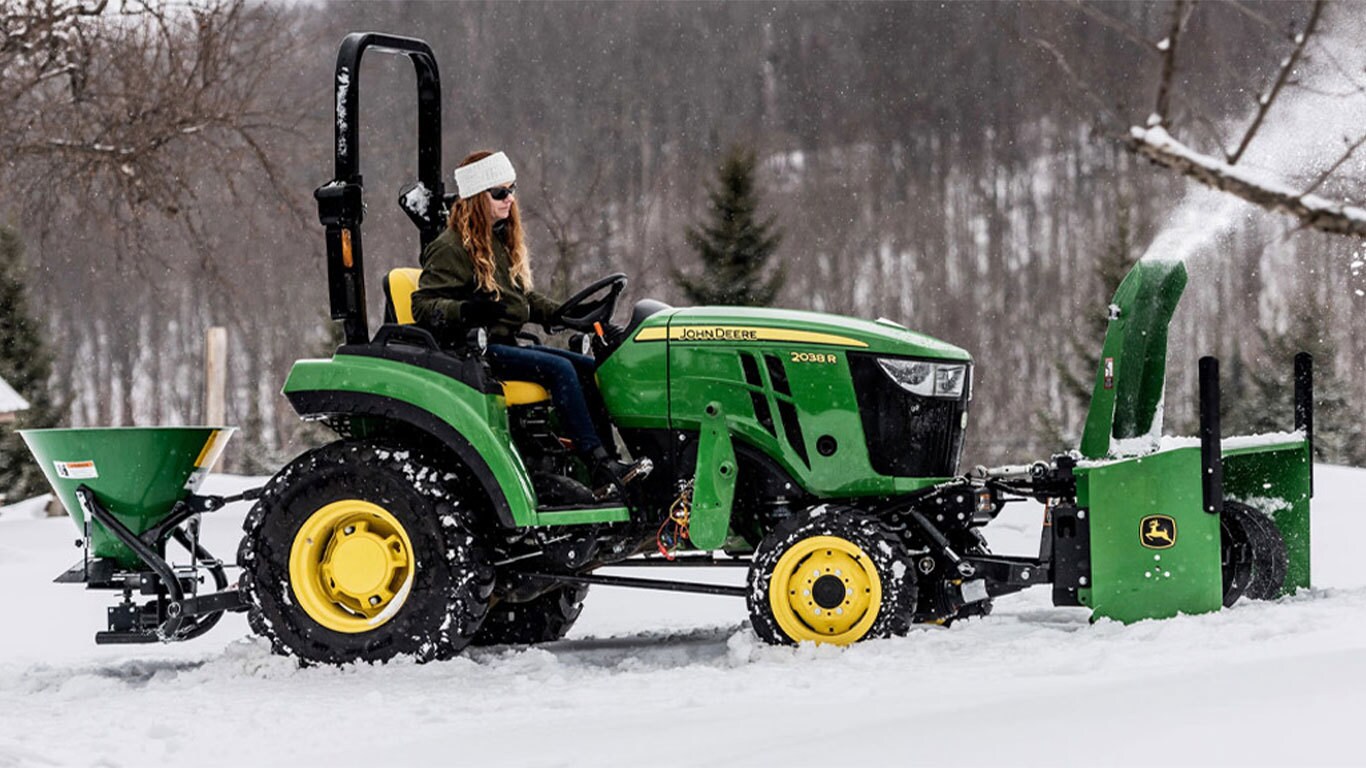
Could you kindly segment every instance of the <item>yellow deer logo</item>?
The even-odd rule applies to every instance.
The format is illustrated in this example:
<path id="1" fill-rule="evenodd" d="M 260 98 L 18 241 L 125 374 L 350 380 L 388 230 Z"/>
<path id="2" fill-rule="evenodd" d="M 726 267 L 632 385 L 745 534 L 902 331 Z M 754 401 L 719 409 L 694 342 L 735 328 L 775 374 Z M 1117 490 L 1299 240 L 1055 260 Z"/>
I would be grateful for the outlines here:
<path id="1" fill-rule="evenodd" d="M 1165 515 L 1154 515 L 1143 518 L 1140 524 L 1140 541 L 1145 548 L 1162 549 L 1173 547 L 1176 541 L 1176 525 L 1174 519 Z"/>

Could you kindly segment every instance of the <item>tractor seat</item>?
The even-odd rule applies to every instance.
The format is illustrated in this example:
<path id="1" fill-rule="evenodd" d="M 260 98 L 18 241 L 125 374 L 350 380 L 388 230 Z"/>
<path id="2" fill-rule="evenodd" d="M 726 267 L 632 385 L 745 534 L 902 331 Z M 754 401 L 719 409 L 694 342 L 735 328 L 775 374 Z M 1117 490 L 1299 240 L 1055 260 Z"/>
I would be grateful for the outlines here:
<path id="1" fill-rule="evenodd" d="M 387 273 L 383 281 L 383 288 L 386 299 L 385 314 L 385 322 L 407 325 L 415 323 L 412 311 L 412 294 L 417 290 L 421 273 L 421 268 L 394 268 Z M 519 381 L 501 381 L 507 406 L 529 405 L 549 401 L 551 397 L 548 391 L 542 386 L 533 382 Z"/>

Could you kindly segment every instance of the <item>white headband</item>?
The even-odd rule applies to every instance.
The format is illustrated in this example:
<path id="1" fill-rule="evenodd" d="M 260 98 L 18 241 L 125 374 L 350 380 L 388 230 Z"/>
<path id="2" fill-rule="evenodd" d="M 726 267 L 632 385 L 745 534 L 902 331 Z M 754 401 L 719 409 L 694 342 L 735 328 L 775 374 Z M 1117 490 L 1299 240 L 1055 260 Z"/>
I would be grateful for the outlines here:
<path id="1" fill-rule="evenodd" d="M 473 163 L 456 168 L 454 174 L 459 196 L 464 200 L 493 187 L 509 184 L 516 180 L 516 173 L 510 161 L 503 152 L 498 152 Z"/>

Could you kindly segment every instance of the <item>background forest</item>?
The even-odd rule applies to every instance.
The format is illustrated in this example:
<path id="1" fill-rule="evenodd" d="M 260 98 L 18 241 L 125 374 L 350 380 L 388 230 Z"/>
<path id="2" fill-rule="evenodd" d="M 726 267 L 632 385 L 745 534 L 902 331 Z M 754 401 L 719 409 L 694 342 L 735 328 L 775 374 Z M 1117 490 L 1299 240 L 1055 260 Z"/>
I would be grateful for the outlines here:
<path id="1" fill-rule="evenodd" d="M 1346 431 L 1358 430 L 1366 394 L 1362 241 L 1301 229 L 1298 222 L 1199 187 L 1126 151 L 1121 140 L 1153 110 L 1163 63 L 1158 42 L 1173 10 L 1169 3 L 281 3 L 218 2 L 179 12 L 148 3 L 71 21 L 57 75 L 6 72 L 0 116 L 0 218 L 22 241 L 29 310 L 47 336 L 58 420 L 75 425 L 174 424 L 201 420 L 203 331 L 214 324 L 229 328 L 229 422 L 241 426 L 227 469 L 266 472 L 302 449 L 301 425 L 278 391 L 293 360 L 330 352 L 322 236 L 310 192 L 330 178 L 335 47 L 347 31 L 376 30 L 426 38 L 442 66 L 446 167 L 476 148 L 502 148 L 515 160 L 539 287 L 557 296 L 613 270 L 630 275 L 629 299 L 685 300 L 676 276 L 700 269 L 685 233 L 703 219 L 721 158 L 734 146 L 754 151 L 760 213 L 782 236 L 770 261 L 784 276 L 776 305 L 896 320 L 972 351 L 978 366 L 966 464 L 1021 461 L 1071 447 L 1086 407 L 1075 384 L 1089 385 L 1114 279 L 1144 252 L 1187 257 L 1192 281 L 1173 325 L 1166 409 L 1168 431 L 1193 431 L 1196 357 L 1213 353 L 1224 358 L 1232 429 L 1266 416 L 1290 428 L 1290 349 L 1308 345 L 1319 353 L 1320 383 Z M 1172 86 L 1170 118 L 1197 139 L 1246 125 L 1311 8 L 1303 3 L 1207 3 L 1190 16 Z M 1243 163 L 1294 182 L 1317 178 L 1366 127 L 1361 5 L 1328 4 L 1312 45 Z M 399 58 L 369 55 L 361 74 L 361 155 L 370 206 L 365 220 L 372 323 L 380 317 L 379 275 L 418 260 L 417 233 L 393 201 L 415 174 L 416 100 L 410 67 Z M 1366 162 L 1350 154 L 1320 190 L 1343 198 L 1366 188 Z M 1366 445 L 1350 436 L 1332 448 L 1334 462 L 1366 461 Z M 19 27 L 9 26 L 0 56 L 12 54 Z"/>

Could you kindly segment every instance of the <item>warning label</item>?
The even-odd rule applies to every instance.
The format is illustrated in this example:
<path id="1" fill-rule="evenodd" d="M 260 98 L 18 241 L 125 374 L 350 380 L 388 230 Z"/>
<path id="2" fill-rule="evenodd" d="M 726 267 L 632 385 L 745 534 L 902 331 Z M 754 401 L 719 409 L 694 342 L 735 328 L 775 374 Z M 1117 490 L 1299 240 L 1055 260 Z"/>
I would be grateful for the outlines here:
<path id="1" fill-rule="evenodd" d="M 94 461 L 88 461 L 66 462 L 54 461 L 54 466 L 59 477 L 67 479 L 91 479 L 98 478 L 98 473 Z"/>

